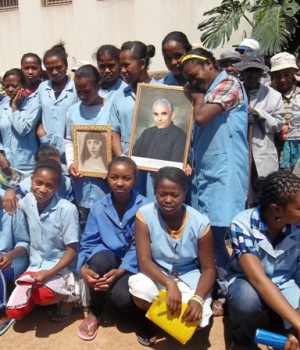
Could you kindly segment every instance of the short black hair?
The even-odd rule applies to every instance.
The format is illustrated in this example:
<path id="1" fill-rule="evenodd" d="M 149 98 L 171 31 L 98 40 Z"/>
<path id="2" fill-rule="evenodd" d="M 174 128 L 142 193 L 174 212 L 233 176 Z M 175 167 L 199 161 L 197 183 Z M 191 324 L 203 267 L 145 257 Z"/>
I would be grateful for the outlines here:
<path id="1" fill-rule="evenodd" d="M 163 167 L 159 169 L 155 178 L 154 183 L 154 191 L 156 194 L 156 190 L 160 182 L 164 180 L 165 179 L 167 179 L 179 185 L 182 189 L 185 194 L 188 192 L 189 186 L 188 179 L 186 175 L 183 170 L 180 169 L 175 167 L 171 167 L 167 166 L 169 167 Z"/>
<path id="2" fill-rule="evenodd" d="M 112 165 L 116 164 L 117 163 L 125 163 L 131 167 L 133 171 L 135 177 L 137 180 L 138 174 L 138 169 L 136 163 L 130 158 L 126 156 L 117 156 L 119 157 L 115 157 L 108 165 L 108 174 L 111 170 Z"/>
<path id="3" fill-rule="evenodd" d="M 62 168 L 60 164 L 56 161 L 50 158 L 41 158 L 36 164 L 33 172 L 33 176 L 41 169 L 46 169 L 51 171 L 58 175 L 58 184 L 60 184 L 62 172 Z"/>

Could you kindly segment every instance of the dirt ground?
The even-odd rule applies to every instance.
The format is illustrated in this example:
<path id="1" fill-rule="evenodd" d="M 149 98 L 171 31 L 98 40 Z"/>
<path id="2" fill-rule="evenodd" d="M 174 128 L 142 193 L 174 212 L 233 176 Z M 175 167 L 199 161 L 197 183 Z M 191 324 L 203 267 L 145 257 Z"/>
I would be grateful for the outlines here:
<path id="1" fill-rule="evenodd" d="M 132 314 L 113 314 L 106 317 L 106 323 L 99 327 L 97 336 L 94 340 L 87 342 L 80 339 L 77 334 L 78 327 L 83 317 L 83 313 L 82 309 L 75 309 L 70 319 L 64 323 L 56 324 L 49 321 L 52 311 L 52 307 L 40 307 L 33 310 L 30 315 L 15 323 L 4 335 L 0 337 L 0 347 L 4 350 L 31 350 L 35 349 L 42 350 L 83 350 L 116 349 L 129 350 L 146 349 L 137 342 L 135 332 L 138 326 L 136 320 Z M 228 349 L 229 344 L 228 327 L 228 322 L 227 317 L 219 317 L 211 319 L 211 325 L 195 333 L 191 340 L 184 346 L 163 332 L 159 332 L 158 336 L 158 340 L 152 348 L 156 350 L 178 350 L 182 349 L 189 350 L 223 350 Z"/>

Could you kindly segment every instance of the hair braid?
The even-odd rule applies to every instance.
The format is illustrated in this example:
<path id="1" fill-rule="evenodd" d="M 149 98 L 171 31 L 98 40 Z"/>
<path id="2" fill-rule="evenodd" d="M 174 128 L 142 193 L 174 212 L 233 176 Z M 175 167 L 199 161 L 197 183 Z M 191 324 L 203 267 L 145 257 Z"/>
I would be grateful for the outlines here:
<path id="1" fill-rule="evenodd" d="M 263 212 L 273 203 L 278 205 L 284 207 L 291 201 L 293 196 L 297 194 L 300 190 L 300 178 L 290 172 L 281 170 L 282 171 L 277 171 L 270 174 L 264 179 L 261 185 L 260 194 L 260 203 Z"/>

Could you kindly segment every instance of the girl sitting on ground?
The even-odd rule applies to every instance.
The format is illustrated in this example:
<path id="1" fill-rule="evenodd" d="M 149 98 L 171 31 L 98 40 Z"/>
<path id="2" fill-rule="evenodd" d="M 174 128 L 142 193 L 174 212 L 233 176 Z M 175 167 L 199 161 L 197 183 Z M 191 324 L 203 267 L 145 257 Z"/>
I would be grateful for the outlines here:
<path id="1" fill-rule="evenodd" d="M 123 311 L 129 310 L 134 306 L 128 289 L 128 280 L 131 275 L 137 272 L 137 265 L 135 247 L 133 243 L 133 232 L 136 211 L 142 206 L 148 203 L 147 199 L 133 190 L 137 177 L 137 165 L 128 157 L 117 157 L 109 164 L 108 173 L 108 182 L 111 192 L 95 203 L 90 212 L 84 233 L 81 240 L 78 262 L 78 270 L 89 287 L 91 300 L 89 313 L 80 326 L 78 330 L 79 337 L 84 340 L 93 340 L 97 334 L 97 330 L 107 296 Z"/>
<path id="2" fill-rule="evenodd" d="M 138 274 L 130 277 L 129 282 L 130 291 L 137 306 L 146 311 L 162 288 L 167 290 L 167 305 L 171 313 L 176 316 L 180 314 L 182 302 L 188 303 L 188 307 L 182 317 L 184 321 L 199 321 L 200 326 L 204 326 L 200 319 L 212 314 L 210 307 L 211 300 L 209 293 L 215 281 L 216 274 L 214 262 L 213 241 L 208 218 L 187 205 L 183 204 L 188 188 L 188 178 L 182 170 L 174 167 L 164 167 L 159 170 L 154 185 L 154 189 L 157 203 L 151 203 L 139 209 L 136 217 L 135 232 L 135 237 L 139 270 Z M 151 346 L 156 340 L 150 324 L 147 322 L 138 334 L 138 340 L 142 345 Z"/>
<path id="3" fill-rule="evenodd" d="M 266 177 L 261 186 L 260 201 L 260 206 L 241 212 L 233 219 L 230 229 L 230 236 L 233 249 L 233 254 L 228 269 L 227 279 L 228 285 L 229 311 L 230 327 L 233 338 L 232 350 L 239 350 L 256 348 L 253 342 L 255 331 L 257 327 L 257 322 L 263 311 L 270 310 L 280 316 L 284 321 L 284 327 L 289 334 L 291 326 L 298 333 L 300 329 L 300 315 L 298 309 L 300 293 L 298 276 L 299 272 L 300 238 L 300 179 L 291 173 L 284 171 L 278 171 L 270 174 Z M 290 336 L 285 349 L 297 349 L 300 345 L 295 337 Z"/>
<path id="4" fill-rule="evenodd" d="M 26 222 L 23 212 L 19 209 L 13 215 L 9 215 L 2 207 L 2 197 L 0 197 L 0 220 L 1 224 L 0 233 L 0 335 L 4 334 L 14 322 L 15 320 L 6 316 L 5 311 L 5 307 L 10 293 L 9 293 L 14 281 L 19 275 L 25 271 L 28 265 L 28 255 L 27 253 L 30 239 L 29 238 Z M 0 195 L 3 195 L 4 190 L 0 190 Z"/>
<path id="5" fill-rule="evenodd" d="M 57 308 L 51 318 L 53 322 L 65 321 L 70 317 L 74 302 L 78 299 L 79 293 L 74 273 L 76 261 L 77 247 L 79 236 L 79 225 L 76 207 L 67 200 L 59 198 L 56 193 L 61 180 L 61 165 L 53 159 L 42 159 L 37 164 L 32 177 L 32 192 L 27 194 L 19 203 L 21 208 L 24 212 L 28 223 L 30 239 L 29 256 L 30 263 L 25 273 L 16 281 L 17 285 L 8 302 L 6 310 L 7 316 L 11 318 L 20 319 L 30 312 L 35 305 L 44 305 L 57 304 Z M 30 282 L 24 284 L 24 281 Z"/>

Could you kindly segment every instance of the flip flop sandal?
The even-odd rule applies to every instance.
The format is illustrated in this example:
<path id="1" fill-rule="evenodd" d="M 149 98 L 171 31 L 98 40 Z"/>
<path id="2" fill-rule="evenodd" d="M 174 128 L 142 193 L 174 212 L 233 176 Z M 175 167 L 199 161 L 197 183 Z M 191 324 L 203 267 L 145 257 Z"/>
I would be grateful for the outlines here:
<path id="1" fill-rule="evenodd" d="M 83 322 L 87 327 L 87 331 L 89 332 L 92 327 L 96 325 L 97 327 L 92 335 L 88 335 L 87 333 L 83 333 L 80 329 L 79 327 L 78 330 L 78 336 L 82 339 L 86 341 L 92 340 L 96 337 L 98 330 L 99 321 L 98 320 L 93 322 L 89 323 L 86 318 L 83 321 Z"/>
<path id="2" fill-rule="evenodd" d="M 151 322 L 149 321 L 145 323 L 144 327 L 141 328 L 137 333 L 137 339 L 140 344 L 144 346 L 150 347 L 156 343 L 157 338 L 155 335 L 158 327 Z"/>
<path id="3" fill-rule="evenodd" d="M 50 318 L 51 322 L 56 323 L 64 322 L 68 320 L 71 316 L 72 312 L 72 310 L 68 312 L 63 312 L 56 309 L 53 313 L 51 317 Z"/>
<path id="4" fill-rule="evenodd" d="M 11 319 L 9 320 L 4 322 L 0 322 L 0 328 L 1 326 L 5 326 L 4 328 L 0 330 L 0 336 L 4 334 L 11 326 L 16 320 L 15 319 Z"/>
<path id="5" fill-rule="evenodd" d="M 223 302 L 219 300 L 214 300 L 212 303 L 211 307 L 213 312 L 213 316 L 216 317 L 224 316 L 225 312 L 225 302 Z"/>

